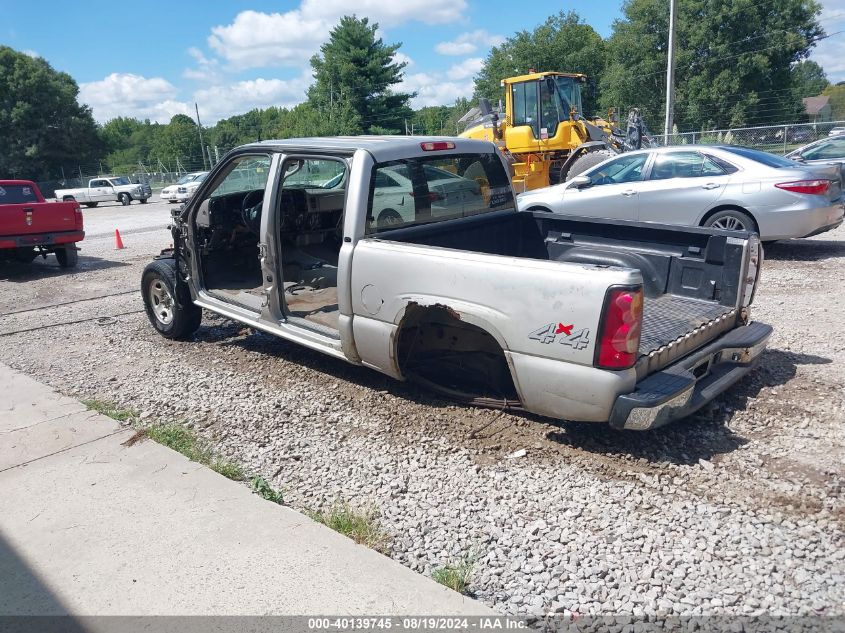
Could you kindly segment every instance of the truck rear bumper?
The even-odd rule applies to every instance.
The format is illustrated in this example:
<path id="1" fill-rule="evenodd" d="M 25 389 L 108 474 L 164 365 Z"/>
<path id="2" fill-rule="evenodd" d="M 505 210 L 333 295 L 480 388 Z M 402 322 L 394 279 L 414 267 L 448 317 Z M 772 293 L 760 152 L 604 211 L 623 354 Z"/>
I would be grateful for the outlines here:
<path id="1" fill-rule="evenodd" d="M 766 346 L 772 333 L 772 327 L 762 323 L 753 323 L 732 330 L 712 343 L 682 359 L 677 363 L 638 382 L 634 391 L 617 397 L 609 421 L 611 426 L 618 429 L 646 430 L 658 427 L 691 414 L 729 388 L 754 368 Z"/>
<path id="2" fill-rule="evenodd" d="M 83 240 L 85 235 L 84 231 L 67 231 L 69 232 L 39 233 L 26 235 L 10 236 L 0 236 L 0 249 L 23 248 L 37 246 L 50 246 L 78 242 Z"/>

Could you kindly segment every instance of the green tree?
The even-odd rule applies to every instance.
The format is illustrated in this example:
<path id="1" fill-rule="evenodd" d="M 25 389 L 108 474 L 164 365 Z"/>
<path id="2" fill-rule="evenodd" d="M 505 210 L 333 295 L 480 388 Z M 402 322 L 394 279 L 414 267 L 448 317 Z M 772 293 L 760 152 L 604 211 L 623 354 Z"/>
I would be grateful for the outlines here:
<path id="1" fill-rule="evenodd" d="M 793 89 L 792 66 L 806 58 L 815 42 L 824 34 L 818 20 L 820 5 L 813 0 L 780 0 L 775 4 L 753 0 L 678 0 L 675 122 L 683 130 L 758 124 L 796 120 L 802 111 L 802 106 Z M 623 6 L 624 19 L 615 21 L 608 45 L 608 66 L 601 83 L 602 102 L 606 106 L 639 107 L 652 128 L 660 128 L 665 101 L 665 78 L 668 44 L 668 0 L 627 0 Z"/>
<path id="2" fill-rule="evenodd" d="M 820 95 L 830 84 L 822 67 L 814 61 L 808 60 L 804 60 L 794 65 L 791 69 L 791 82 L 795 98 L 799 100 L 808 97 Z"/>
<path id="3" fill-rule="evenodd" d="M 62 168 L 72 172 L 79 165 L 96 161 L 101 157 L 104 147 L 90 109 L 77 101 L 79 90 L 77 84 L 68 74 L 56 71 L 41 57 L 34 58 L 6 46 L 0 46 L 0 148 L 0 173 L 7 177 L 19 177 L 39 180 L 55 178 Z"/>
<path id="4" fill-rule="evenodd" d="M 845 82 L 839 82 L 834 86 L 830 86 L 821 93 L 830 97 L 830 101 L 833 120 L 840 121 L 845 120 Z"/>
<path id="5" fill-rule="evenodd" d="M 394 54 L 402 44 L 386 44 L 375 35 L 379 24 L 370 24 L 367 18 L 344 16 L 336 27 L 331 31 L 329 40 L 321 46 L 320 53 L 311 58 L 315 82 L 308 90 L 309 105 L 331 120 L 339 113 L 347 121 L 357 121 L 361 131 L 369 133 L 386 131 L 394 134 L 403 130 L 404 122 L 412 113 L 408 104 L 413 94 L 392 91 L 399 82 L 406 63 L 394 61 Z"/>
<path id="6" fill-rule="evenodd" d="M 157 126 L 154 133 L 149 154 L 149 160 L 172 161 L 178 159 L 189 162 L 193 165 L 200 165 L 204 162 L 199 140 L 199 132 L 195 121 L 189 116 L 182 114 L 176 114 L 167 125 Z"/>
<path id="7" fill-rule="evenodd" d="M 475 98 L 484 97 L 495 103 L 503 97 L 500 81 L 507 77 L 526 74 L 531 67 L 539 72 L 548 71 L 583 73 L 594 81 L 602 76 L 605 63 L 605 45 L 600 35 L 590 26 L 584 23 L 576 12 L 562 12 L 552 16 L 532 31 L 521 31 L 506 40 L 502 45 L 492 48 L 475 80 Z M 586 90 L 582 96 L 584 114 L 589 117 L 596 113 L 597 101 L 592 90 Z"/>

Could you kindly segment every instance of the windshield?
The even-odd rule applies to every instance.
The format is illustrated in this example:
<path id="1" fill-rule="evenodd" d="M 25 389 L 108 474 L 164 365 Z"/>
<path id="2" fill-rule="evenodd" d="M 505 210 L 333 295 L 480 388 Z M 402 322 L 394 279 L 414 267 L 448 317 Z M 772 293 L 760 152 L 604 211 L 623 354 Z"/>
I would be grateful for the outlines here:
<path id="1" fill-rule="evenodd" d="M 571 106 L 575 107 L 579 115 L 583 116 L 581 98 L 580 82 L 575 78 L 558 76 L 553 78 L 557 94 L 557 100 L 563 110 L 564 117 L 557 120 L 561 121 L 568 119 Z"/>
<path id="2" fill-rule="evenodd" d="M 112 182 L 114 186 L 118 186 L 127 185 L 131 184 L 128 178 L 126 177 L 119 177 L 115 178 L 112 178 L 111 181 Z"/>
<path id="3" fill-rule="evenodd" d="M 791 160 L 765 152 L 742 147 L 728 146 L 730 147 L 722 147 L 724 150 L 750 160 L 761 163 L 767 166 L 774 168 L 797 167 L 796 163 Z"/>
<path id="4" fill-rule="evenodd" d="M 514 208 L 514 198 L 507 173 L 498 155 L 494 153 L 438 155 L 380 163 L 375 166 L 371 177 L 367 234 L 377 233 L 382 231 Z"/>
<path id="5" fill-rule="evenodd" d="M 194 180 L 195 177 L 192 175 L 186 175 L 179 179 L 176 183 L 177 184 L 182 185 L 180 184 L 185 184 Z"/>

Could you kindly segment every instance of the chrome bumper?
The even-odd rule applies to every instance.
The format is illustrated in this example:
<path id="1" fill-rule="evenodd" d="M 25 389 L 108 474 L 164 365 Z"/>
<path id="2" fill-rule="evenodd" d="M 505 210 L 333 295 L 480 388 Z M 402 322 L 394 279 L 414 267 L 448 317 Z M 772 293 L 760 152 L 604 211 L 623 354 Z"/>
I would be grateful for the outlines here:
<path id="1" fill-rule="evenodd" d="M 662 371 L 654 373 L 638 383 L 634 392 L 619 396 L 616 400 L 609 421 L 611 426 L 618 429 L 645 430 L 658 427 L 691 414 L 722 393 L 753 369 L 765 348 L 772 333 L 772 327 L 762 323 L 754 323 L 735 329 L 701 349 Z"/>

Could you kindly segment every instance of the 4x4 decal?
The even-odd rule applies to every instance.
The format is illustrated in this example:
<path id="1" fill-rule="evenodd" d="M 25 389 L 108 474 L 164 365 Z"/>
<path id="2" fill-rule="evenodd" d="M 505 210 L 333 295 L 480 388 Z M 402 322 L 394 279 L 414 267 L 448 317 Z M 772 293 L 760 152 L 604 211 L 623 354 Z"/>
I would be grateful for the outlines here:
<path id="1" fill-rule="evenodd" d="M 557 340 L 562 344 L 572 347 L 577 350 L 585 349 L 590 344 L 590 333 L 587 327 L 573 333 L 574 325 L 572 324 L 566 325 L 562 323 L 549 323 L 534 331 L 529 334 L 529 339 L 536 340 L 544 344 L 549 344 Z"/>

